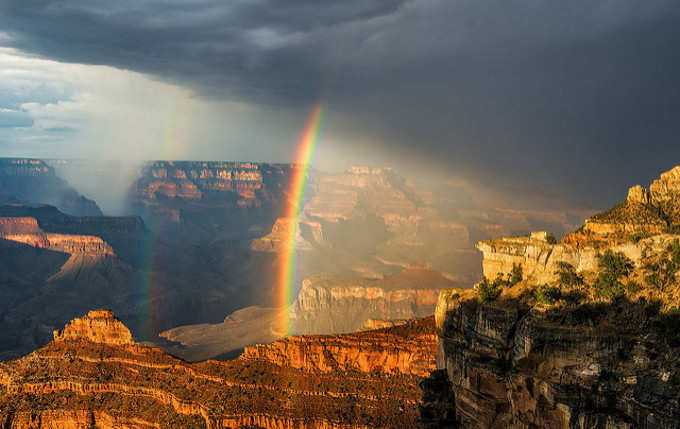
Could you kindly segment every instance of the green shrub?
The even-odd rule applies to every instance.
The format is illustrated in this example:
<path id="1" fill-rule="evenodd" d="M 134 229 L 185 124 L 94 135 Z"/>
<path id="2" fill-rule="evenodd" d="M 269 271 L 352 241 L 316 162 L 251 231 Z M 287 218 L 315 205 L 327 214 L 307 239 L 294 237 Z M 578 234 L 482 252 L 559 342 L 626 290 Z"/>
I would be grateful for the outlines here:
<path id="1" fill-rule="evenodd" d="M 522 281 L 523 279 L 523 273 L 522 264 L 517 264 L 513 263 L 509 281 L 510 285 L 515 285 Z"/>
<path id="2" fill-rule="evenodd" d="M 668 245 L 658 262 L 652 262 L 645 265 L 644 269 L 650 273 L 645 276 L 645 283 L 650 286 L 663 291 L 666 287 L 674 282 L 677 272 L 680 271 L 680 240 L 675 240 Z"/>
<path id="3" fill-rule="evenodd" d="M 555 236 L 552 232 L 549 232 L 547 235 L 546 239 L 549 244 L 557 244 L 557 240 Z"/>
<path id="4" fill-rule="evenodd" d="M 483 304 L 488 302 L 493 301 L 499 297 L 501 293 L 501 289 L 500 285 L 496 282 L 490 282 L 485 276 L 477 287 L 478 296 L 477 297 L 479 302 Z"/>
<path id="5" fill-rule="evenodd" d="M 621 252 L 614 252 L 608 248 L 604 254 L 597 255 L 598 261 L 598 265 L 600 269 L 616 278 L 624 277 L 628 276 L 634 267 L 632 261 Z"/>
<path id="6" fill-rule="evenodd" d="M 628 240 L 633 243 L 637 243 L 643 239 L 648 238 L 652 235 L 651 234 L 647 232 L 638 232 L 632 234 L 628 236 Z"/>
<path id="7" fill-rule="evenodd" d="M 624 287 L 626 294 L 631 295 L 633 295 L 641 291 L 643 288 L 641 284 L 633 280 L 631 280 L 626 283 Z"/>
<path id="8" fill-rule="evenodd" d="M 584 284 L 583 277 L 577 273 L 575 269 L 571 264 L 561 261 L 557 263 L 558 269 L 555 273 L 559 276 L 559 280 L 562 285 L 573 287 L 575 286 L 579 286 Z"/>
<path id="9" fill-rule="evenodd" d="M 554 287 L 547 284 L 538 286 L 533 292 L 533 295 L 537 302 L 541 304 L 553 304 L 559 300 L 562 296 L 561 290 L 557 287 Z"/>
<path id="10" fill-rule="evenodd" d="M 626 292 L 626 286 L 621 282 L 621 278 L 625 278 L 629 275 L 633 268 L 632 262 L 621 252 L 614 252 L 608 249 L 604 254 L 598 255 L 598 266 L 601 271 L 596 280 L 594 287 L 596 296 L 612 300 L 622 297 Z"/>

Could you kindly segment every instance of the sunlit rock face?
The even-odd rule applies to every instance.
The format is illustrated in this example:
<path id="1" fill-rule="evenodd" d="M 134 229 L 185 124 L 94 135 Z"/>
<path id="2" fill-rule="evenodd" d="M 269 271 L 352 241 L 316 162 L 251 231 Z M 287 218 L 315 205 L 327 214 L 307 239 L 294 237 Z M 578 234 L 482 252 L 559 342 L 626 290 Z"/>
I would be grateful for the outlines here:
<path id="1" fill-rule="evenodd" d="M 246 347 L 241 359 L 265 359 L 281 366 L 326 373 L 338 370 L 353 370 L 365 373 L 378 372 L 388 374 L 406 374 L 426 377 L 435 367 L 434 357 L 437 352 L 437 337 L 434 331 L 434 320 L 431 316 L 427 318 L 409 321 L 395 327 L 341 335 L 310 335 L 290 337 L 269 344 Z"/>
<path id="2" fill-rule="evenodd" d="M 112 311 L 108 310 L 92 310 L 84 317 L 75 319 L 66 325 L 63 330 L 58 330 L 54 332 L 54 341 L 75 341 L 84 340 L 95 343 L 102 343 L 110 345 L 124 345 L 133 344 L 132 340 L 132 336 L 128 328 L 119 320 L 114 315 Z"/>
<path id="3" fill-rule="evenodd" d="M 399 275 L 382 280 L 322 276 L 304 280 L 300 291 L 291 311 L 290 319 L 294 332 L 305 334 L 324 334 L 342 332 L 352 332 L 362 329 L 369 320 L 405 320 L 426 316 L 433 313 L 440 289 L 452 287 L 455 283 L 443 277 L 440 273 L 423 266 L 415 266 L 407 269 Z"/>
<path id="4" fill-rule="evenodd" d="M 295 335 L 348 333 L 373 328 L 397 327 L 415 318 L 426 317 L 433 314 L 439 291 L 457 285 L 437 272 L 424 266 L 413 266 L 396 276 L 383 279 L 364 279 L 355 277 L 323 276 L 305 280 L 302 289 L 292 307 L 285 309 L 254 306 L 243 308 L 229 315 L 221 323 L 180 326 L 160 333 L 161 337 L 171 342 L 162 346 L 171 353 L 191 361 L 228 356 L 245 347 L 258 343 L 267 343 L 281 338 L 284 334 L 280 332 L 280 320 L 288 314 L 291 332 Z"/>
<path id="5" fill-rule="evenodd" d="M 485 298 L 475 290 L 451 289 L 440 293 L 435 313 L 436 328 L 439 336 L 438 369 L 423 385 L 425 402 L 421 410 L 426 427 L 471 428 L 475 429 L 540 427 L 572 429 L 641 428 L 680 428 L 680 342 L 677 306 L 680 289 L 676 265 L 680 235 L 673 231 L 674 188 L 678 169 L 674 169 L 655 182 L 649 192 L 640 187 L 632 188 L 625 202 L 609 211 L 592 217 L 584 227 L 557 244 L 548 243 L 544 234 L 484 241 L 477 245 L 484 255 L 483 269 L 486 278 L 506 278 L 514 266 L 523 266 L 523 280 L 513 285 L 503 284 L 499 298 Z M 618 262 L 601 262 L 600 256 L 609 251 Z M 566 263 L 574 276 L 563 278 L 557 272 L 564 269 Z M 622 269 L 625 273 L 607 277 L 607 269 Z M 541 295 L 540 291 L 552 286 L 553 298 Z M 662 230 L 657 229 L 657 219 L 666 221 Z M 599 225 L 600 231 L 587 225 Z"/>
<path id="6" fill-rule="evenodd" d="M 629 191 L 627 199 L 622 203 L 607 211 L 588 219 L 582 228 L 564 238 L 564 242 L 576 246 L 595 246 L 601 242 L 626 241 L 631 235 L 646 236 L 677 230 L 680 225 L 680 165 L 668 171 L 663 173 L 646 189 L 639 185 L 632 187 Z"/>
<path id="7" fill-rule="evenodd" d="M 0 204 L 16 203 L 33 204 L 50 204 L 69 214 L 79 216 L 100 216 L 102 212 L 95 202 L 84 197 L 63 180 L 56 175 L 54 169 L 41 160 L 16 158 L 0 158 Z"/>
<path id="8" fill-rule="evenodd" d="M 320 338 L 316 337 L 287 339 L 294 347 L 274 345 L 252 349 L 238 359 L 228 362 L 208 361 L 191 365 L 156 348 L 145 347 L 131 340 L 130 331 L 107 310 L 95 310 L 71 322 L 62 330 L 55 332 L 55 341 L 20 359 L 0 364 L 0 423 L 3 427 L 19 429 L 54 428 L 208 428 L 319 429 L 418 428 L 419 375 L 434 367 L 436 342 L 432 320 L 419 321 L 397 328 L 353 335 Z M 320 348 L 327 350 L 324 360 L 315 365 Z"/>
<path id="9" fill-rule="evenodd" d="M 133 184 L 129 193 L 129 203 L 133 211 L 143 216 L 156 230 L 182 232 L 186 237 L 244 239 L 266 234 L 281 211 L 285 200 L 291 169 L 296 167 L 288 164 L 276 164 L 240 162 L 194 161 L 156 161 L 143 166 L 139 177 Z"/>

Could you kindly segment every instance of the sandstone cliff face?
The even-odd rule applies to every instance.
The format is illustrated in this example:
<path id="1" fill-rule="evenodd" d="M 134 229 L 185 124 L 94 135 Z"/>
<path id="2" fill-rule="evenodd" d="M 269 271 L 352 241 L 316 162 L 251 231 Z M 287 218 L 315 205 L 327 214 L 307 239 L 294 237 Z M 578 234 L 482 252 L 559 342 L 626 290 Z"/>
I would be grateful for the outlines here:
<path id="1" fill-rule="evenodd" d="M 646 189 L 639 185 L 632 187 L 629 191 L 627 199 L 622 203 L 607 211 L 596 215 L 586 221 L 585 225 L 579 230 L 565 237 L 564 242 L 575 246 L 599 245 L 603 242 L 625 241 L 633 235 L 643 236 L 658 234 L 676 229 L 680 223 L 680 165 L 663 174 Z"/>
<path id="2" fill-rule="evenodd" d="M 367 373 L 377 372 L 387 374 L 407 374 L 425 377 L 435 368 L 434 358 L 437 350 L 437 337 L 434 333 L 434 318 L 430 318 L 411 321 L 396 327 L 358 333 L 341 335 L 290 337 L 270 344 L 247 347 L 240 359 L 264 359 L 275 363 L 280 366 L 327 373 L 338 370 L 352 370 Z"/>
<path id="3" fill-rule="evenodd" d="M 0 238 L 6 240 L 26 244 L 33 247 L 47 249 L 70 254 L 86 254 L 96 256 L 115 256 L 115 252 L 111 246 L 99 237 L 82 235 L 46 233 L 39 227 L 37 219 L 25 217 L 0 217 Z"/>
<path id="4" fill-rule="evenodd" d="M 102 212 L 95 202 L 84 197 L 55 174 L 54 169 L 41 160 L 33 159 L 9 158 L 0 158 L 0 204 L 15 203 L 38 204 L 51 204 L 56 206 L 67 213 L 78 216 L 100 216 Z"/>
<path id="5" fill-rule="evenodd" d="M 476 428 L 522 428 L 535 427 L 568 428 L 680 428 L 680 416 L 677 360 L 662 331 L 655 327 L 654 318 L 644 314 L 646 303 L 613 305 L 567 311 L 531 308 L 516 301 L 506 301 L 485 305 L 479 304 L 476 299 L 458 291 L 449 291 L 441 295 L 436 314 L 437 328 L 440 337 L 438 367 L 445 371 L 453 399 L 444 409 L 456 417 L 449 427 Z M 431 427 L 442 427 L 442 412 L 429 420 Z M 441 407 L 441 403 L 432 400 L 430 407 Z"/>
<path id="6" fill-rule="evenodd" d="M 54 331 L 54 341 L 73 341 L 84 340 L 96 343 L 103 343 L 111 345 L 124 345 L 133 344 L 132 340 L 132 336 L 128 328 L 114 316 L 113 312 L 109 310 L 92 310 L 84 317 L 73 320 L 61 330 Z"/>
<path id="7" fill-rule="evenodd" d="M 159 231 L 171 230 L 186 233 L 187 238 L 223 236 L 229 238 L 251 238 L 262 230 L 269 229 L 283 206 L 289 174 L 294 165 L 239 162 L 158 161 L 146 164 L 142 169 L 140 176 L 131 187 L 128 198 L 133 210 L 143 217 Z"/>
<path id="8" fill-rule="evenodd" d="M 422 361 L 385 360 L 382 367 L 375 365 L 364 366 L 369 372 L 361 372 L 361 366 L 345 361 L 344 367 L 326 368 L 306 367 L 294 368 L 285 364 L 296 361 L 279 362 L 279 354 L 249 355 L 230 362 L 209 361 L 193 365 L 172 357 L 157 349 L 142 346 L 131 341 L 129 331 L 108 311 L 98 310 L 72 322 L 62 330 L 55 333 L 55 341 L 19 360 L 0 364 L 0 423 L 7 428 L 213 428 L 318 429 L 417 428 L 418 377 L 400 372 L 397 368 L 407 368 L 412 372 L 422 372 L 419 366 L 433 367 L 433 321 L 420 322 L 409 329 L 418 335 L 409 340 L 406 331 L 393 333 L 386 330 L 373 334 L 378 343 L 372 347 L 376 353 L 382 343 L 389 349 L 389 341 L 398 338 L 404 343 L 425 336 L 427 341 Z M 337 343 L 356 347 L 356 340 L 338 338 Z M 387 377 L 380 370 L 395 370 L 397 374 Z"/>
<path id="9" fill-rule="evenodd" d="M 378 280 L 332 276 L 323 276 L 303 281 L 304 285 L 292 307 L 286 309 L 278 308 L 248 307 L 237 311 L 226 317 L 222 323 L 181 326 L 162 332 L 159 336 L 177 344 L 161 345 L 168 351 L 187 360 L 194 361 L 228 355 L 247 346 L 259 343 L 269 343 L 282 337 L 281 333 L 276 332 L 283 313 L 288 312 L 293 334 L 331 334 L 364 330 L 368 327 L 379 328 L 398 325 L 414 318 L 425 317 L 433 313 L 439 290 L 456 285 L 439 273 L 424 266 L 415 266 L 407 269 L 399 275 Z"/>
<path id="10" fill-rule="evenodd" d="M 436 326 L 439 337 L 438 369 L 424 384 L 424 403 L 421 411 L 426 427 L 477 428 L 562 428 L 566 429 L 645 428 L 680 428 L 680 364 L 678 360 L 680 319 L 678 315 L 680 235 L 663 232 L 650 226 L 658 213 L 670 223 L 675 196 L 666 200 L 658 195 L 672 195 L 674 174 L 664 174 L 649 192 L 640 187 L 631 189 L 626 202 L 591 220 L 600 230 L 586 226 L 557 244 L 549 244 L 544 233 L 536 233 L 528 237 L 510 238 L 480 242 L 477 247 L 484 253 L 483 274 L 490 279 L 501 277 L 495 286 L 481 282 L 475 290 L 450 289 L 440 293 L 435 313 Z M 516 283 L 503 282 L 514 266 L 522 266 L 523 279 Z M 490 287 L 498 288 L 499 295 L 484 293 Z M 630 238 L 621 234 L 645 232 Z M 658 212 L 646 204 L 657 204 Z"/>
<path id="11" fill-rule="evenodd" d="M 357 331 L 363 327 L 367 320 L 373 319 L 386 320 L 404 320 L 422 317 L 432 314 L 440 290 L 454 284 L 439 273 L 423 266 L 415 266 L 407 269 L 399 275 L 382 280 L 321 276 L 305 280 L 291 311 L 290 317 L 294 332 L 302 334 L 322 334 Z"/>

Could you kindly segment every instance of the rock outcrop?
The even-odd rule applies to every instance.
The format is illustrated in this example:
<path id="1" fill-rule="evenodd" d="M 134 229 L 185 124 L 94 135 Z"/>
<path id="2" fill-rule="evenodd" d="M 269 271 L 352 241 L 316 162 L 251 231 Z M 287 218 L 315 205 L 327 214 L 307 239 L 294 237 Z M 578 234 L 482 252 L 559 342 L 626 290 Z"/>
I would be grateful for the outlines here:
<path id="1" fill-rule="evenodd" d="M 52 204 L 66 213 L 77 216 L 98 216 L 103 214 L 94 201 L 88 199 L 81 195 L 72 187 L 56 175 L 54 169 L 41 160 L 17 158 L 0 158 L 0 204 L 16 203 L 33 204 Z"/>
<path id="2" fill-rule="evenodd" d="M 433 313 L 440 290 L 452 287 L 456 284 L 442 276 L 439 272 L 424 266 L 411 266 L 398 275 L 379 280 L 331 276 L 320 276 L 304 280 L 300 291 L 291 311 L 290 317 L 294 332 L 301 334 L 323 334 L 359 331 L 369 319 L 384 320 L 405 320 L 427 316 Z"/>
<path id="3" fill-rule="evenodd" d="M 222 323 L 180 326 L 163 332 L 158 336 L 176 344 L 160 344 L 164 349 L 187 360 L 194 361 L 230 355 L 244 347 L 259 343 L 268 343 L 281 338 L 282 334 L 276 331 L 278 323 L 284 312 L 288 312 L 292 333 L 296 335 L 348 333 L 367 329 L 367 325 L 372 328 L 382 328 L 400 324 L 411 319 L 426 317 L 433 314 L 439 291 L 457 285 L 437 272 L 424 266 L 413 266 L 398 275 L 379 280 L 332 276 L 323 276 L 303 281 L 303 287 L 292 307 L 288 309 L 259 307 L 253 306 L 239 310 L 226 317 Z"/>
<path id="4" fill-rule="evenodd" d="M 638 185 L 630 188 L 627 199 L 622 203 L 607 211 L 596 215 L 586 221 L 585 225 L 577 231 L 565 237 L 564 242 L 576 246 L 596 246 L 601 242 L 626 241 L 632 236 L 642 237 L 657 234 L 668 231 L 677 231 L 680 227 L 680 165 L 667 172 L 661 174 L 660 178 L 654 181 L 648 189 Z"/>
<path id="5" fill-rule="evenodd" d="M 21 243 L 34 247 L 56 251 L 71 254 L 84 254 L 96 256 L 115 256 L 115 252 L 111 246 L 99 237 L 94 236 L 50 233 L 44 232 L 40 227 L 36 218 L 26 217 L 0 217 L 0 239 Z"/>
<path id="6" fill-rule="evenodd" d="M 677 306 L 680 293 L 680 235 L 673 233 L 674 215 L 672 210 L 678 202 L 675 185 L 680 169 L 673 169 L 653 185 L 649 192 L 638 186 L 631 190 L 626 201 L 608 212 L 595 216 L 581 229 L 557 244 L 549 243 L 545 234 L 485 241 L 477 245 L 484 255 L 483 270 L 487 280 L 478 284 L 476 290 L 450 289 L 440 293 L 435 314 L 436 326 L 439 337 L 438 368 L 423 384 L 424 400 L 421 412 L 426 427 L 479 429 L 514 428 L 604 429 L 609 428 L 680 428 L 680 319 Z M 507 275 L 521 266 L 522 280 Z M 663 229 L 657 229 L 655 218 L 664 220 Z"/>
<path id="7" fill-rule="evenodd" d="M 381 331 L 371 334 L 375 342 L 370 351 L 378 356 L 390 356 L 391 341 L 411 342 L 423 355 L 412 359 L 383 359 L 380 365 L 362 365 L 373 358 L 354 353 L 356 362 L 344 361 L 332 368 L 321 368 L 302 365 L 288 366 L 299 359 L 307 361 L 317 356 L 300 356 L 282 361 L 277 353 L 251 353 L 230 362 L 209 361 L 193 364 L 174 358 L 158 349 L 142 346 L 131 341 L 128 330 L 108 311 L 97 310 L 73 322 L 55 334 L 55 341 L 21 359 L 0 364 L 0 425 L 17 429 L 98 427 L 103 428 L 205 428 L 322 429 L 418 428 L 417 404 L 420 393 L 417 382 L 421 378 L 410 373 L 421 373 L 433 366 L 435 341 L 432 320 L 414 323 L 400 332 Z M 355 348 L 361 341 L 337 337 L 336 356 L 340 356 L 343 343 Z M 425 345 L 416 344 L 420 337 L 426 341 Z"/>
<path id="8" fill-rule="evenodd" d="M 338 335 L 289 337 L 270 344 L 246 347 L 241 359 L 264 359 L 275 363 L 280 366 L 327 373 L 339 370 L 346 371 L 357 371 L 365 373 L 377 372 L 387 374 L 405 374 L 426 377 L 435 367 L 434 357 L 437 351 L 437 337 L 434 332 L 434 317 L 416 320 L 394 327 L 357 333 Z"/>
<path id="9" fill-rule="evenodd" d="M 69 323 L 61 330 L 54 331 L 54 341 L 77 341 L 84 340 L 96 343 L 102 343 L 110 345 L 126 345 L 133 344 L 132 340 L 132 336 L 128 328 L 119 320 L 114 315 L 112 311 L 108 310 L 92 310 L 84 317 L 75 319 Z"/>

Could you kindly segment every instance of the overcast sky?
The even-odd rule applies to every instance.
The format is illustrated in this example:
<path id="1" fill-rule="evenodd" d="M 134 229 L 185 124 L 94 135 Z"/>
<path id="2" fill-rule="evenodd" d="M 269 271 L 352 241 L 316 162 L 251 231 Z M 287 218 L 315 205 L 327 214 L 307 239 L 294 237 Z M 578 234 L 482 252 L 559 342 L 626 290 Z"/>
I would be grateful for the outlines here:
<path id="1" fill-rule="evenodd" d="M 680 163 L 680 3 L 676 0 L 329 0 L 1 0 L 0 5 L 0 156 L 291 161 L 297 137 L 312 104 L 323 99 L 328 105 L 327 125 L 314 162 L 318 168 L 341 168 L 352 163 L 391 164 L 413 176 L 420 170 L 433 174 L 470 177 L 490 183 L 533 186 L 580 203 L 614 202 L 629 185 L 648 182 L 662 171 Z"/>

